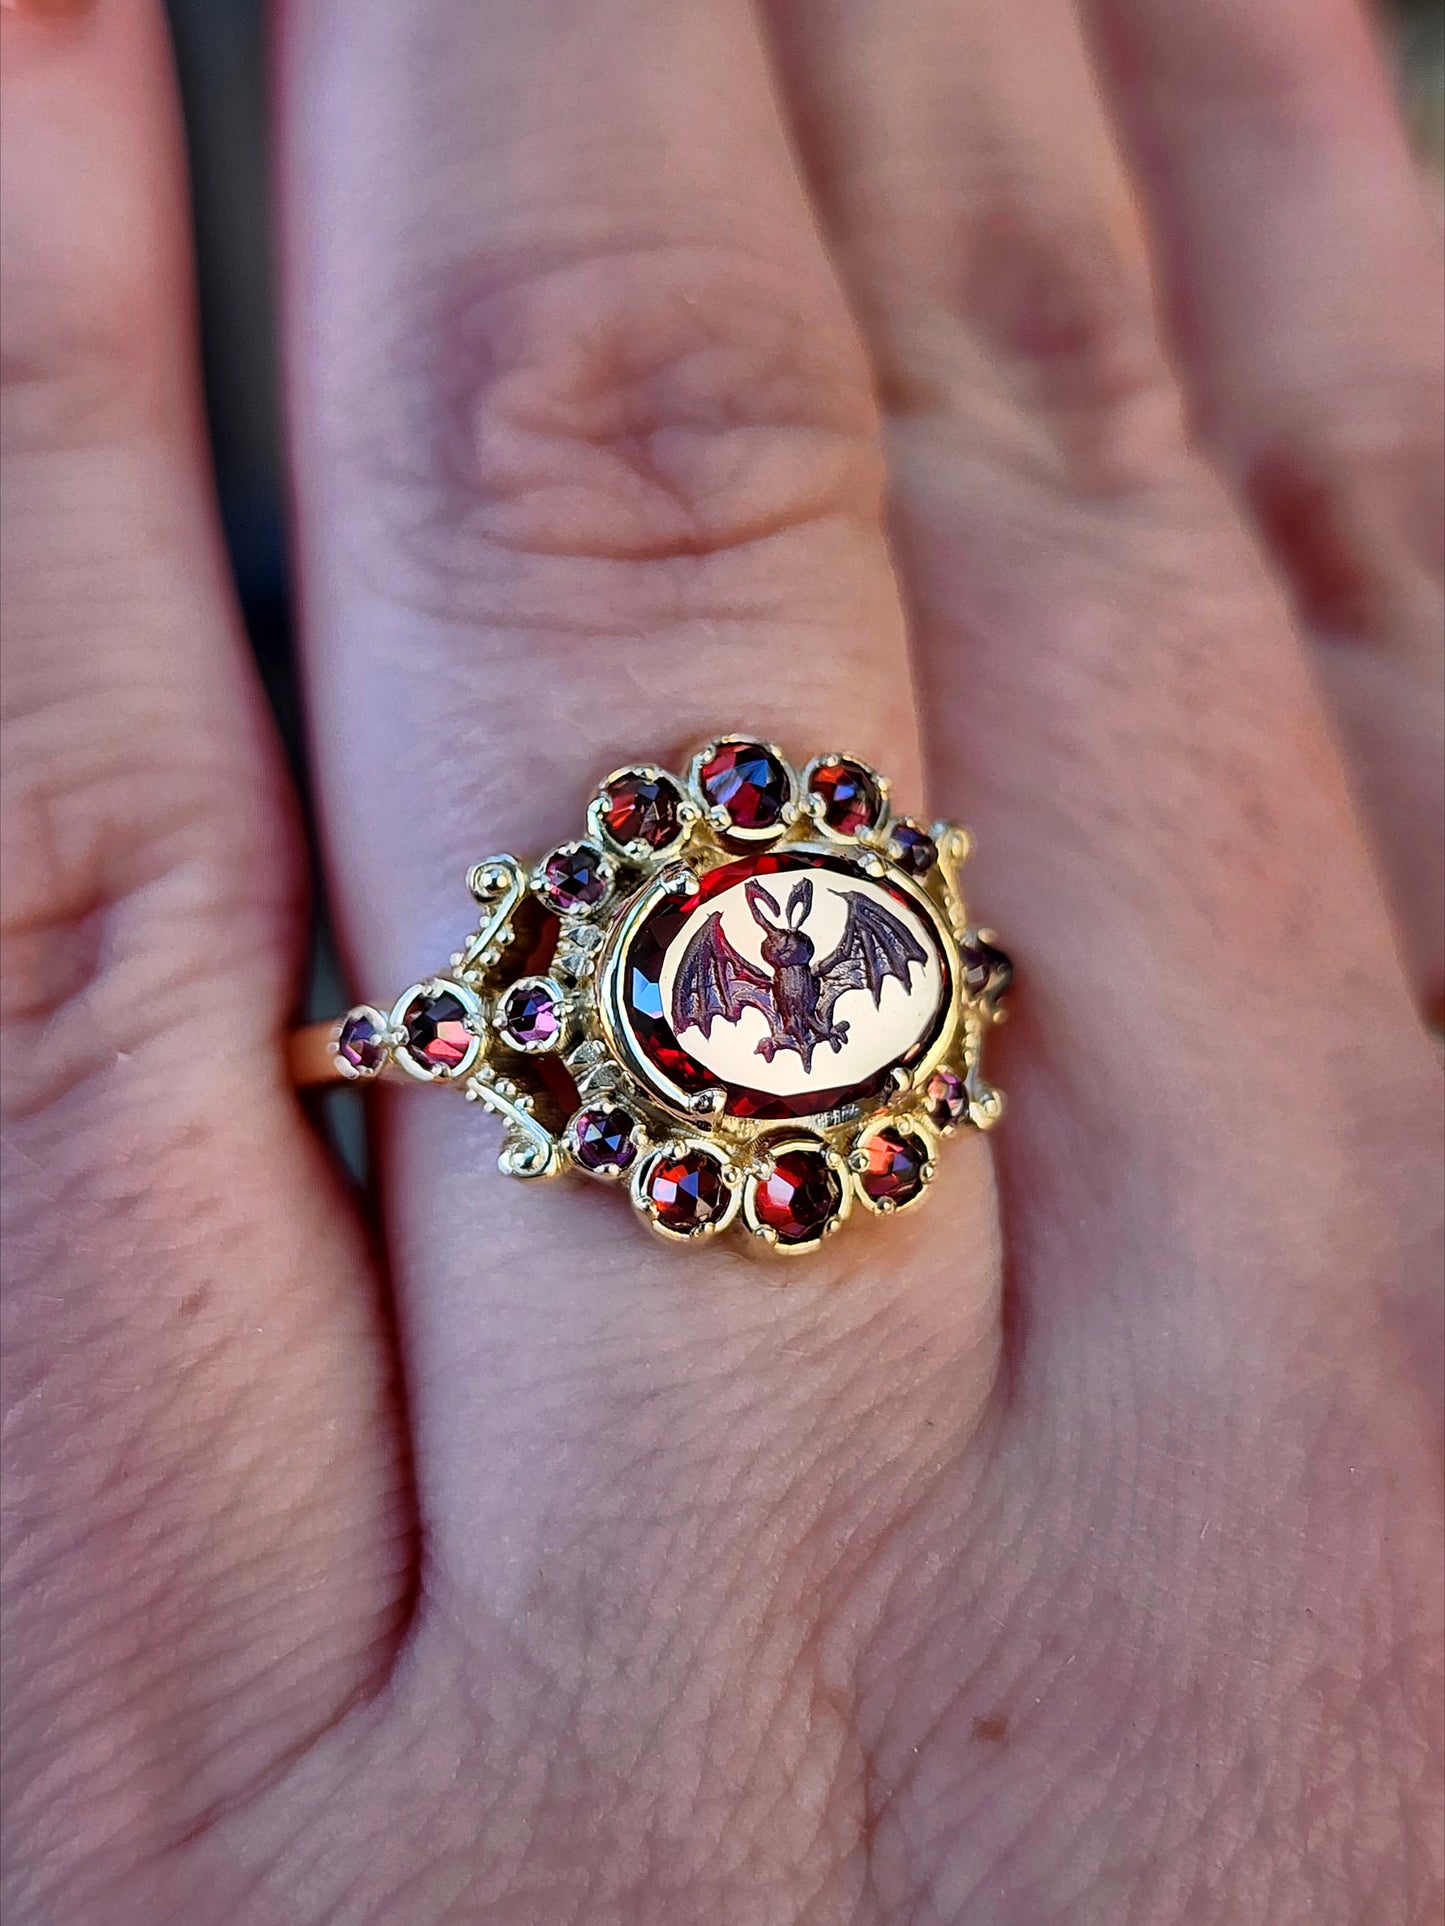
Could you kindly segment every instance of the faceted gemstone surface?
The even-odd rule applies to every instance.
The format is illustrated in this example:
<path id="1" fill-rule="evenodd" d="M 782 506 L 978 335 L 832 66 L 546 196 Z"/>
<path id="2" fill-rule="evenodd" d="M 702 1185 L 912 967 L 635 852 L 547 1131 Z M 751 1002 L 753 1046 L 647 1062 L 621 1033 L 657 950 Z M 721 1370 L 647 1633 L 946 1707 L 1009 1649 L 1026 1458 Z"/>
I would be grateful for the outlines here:
<path id="1" fill-rule="evenodd" d="M 768 829 L 780 823 L 789 798 L 789 781 L 786 770 L 765 745 L 754 743 L 721 744 L 701 767 L 699 781 L 709 803 L 722 808 L 736 827 L 747 830 Z"/>
<path id="2" fill-rule="evenodd" d="M 673 843 L 679 831 L 682 794 L 674 780 L 669 776 L 651 777 L 632 772 L 618 778 L 608 785 L 604 795 L 603 819 L 609 835 L 622 847 L 639 841 L 654 851 Z"/>
<path id="3" fill-rule="evenodd" d="M 358 1011 L 347 1017 L 340 1030 L 337 1047 L 338 1055 L 357 1077 L 376 1075 L 385 1061 L 385 1049 L 376 1021 L 370 1014 Z"/>
<path id="4" fill-rule="evenodd" d="M 561 1012 L 552 992 L 544 983 L 519 983 L 506 993 L 501 1008 L 501 1025 L 505 1038 L 524 1050 L 538 1050 L 550 1047 L 559 1037 L 562 1025 Z"/>
<path id="5" fill-rule="evenodd" d="M 882 813 L 882 795 L 877 781 L 865 767 L 851 760 L 840 758 L 822 763 L 811 772 L 808 789 L 821 805 L 822 821 L 840 835 L 855 835 L 876 825 Z"/>
<path id="6" fill-rule="evenodd" d="M 821 1153 L 798 1149 L 783 1152 L 775 1158 L 772 1173 L 756 1182 L 753 1194 L 753 1207 L 759 1220 L 774 1230 L 781 1244 L 809 1243 L 821 1235 L 828 1222 L 836 1215 L 843 1197 L 839 1178 Z"/>
<path id="7" fill-rule="evenodd" d="M 660 1156 L 646 1179 L 648 1197 L 663 1227 L 683 1235 L 694 1234 L 725 1214 L 730 1198 L 718 1161 L 700 1150 Z"/>
<path id="8" fill-rule="evenodd" d="M 961 953 L 964 983 L 969 996 L 976 999 L 987 990 L 996 997 L 1001 996 L 1012 982 L 1013 970 L 1011 959 L 1000 949 L 981 938 L 963 946 Z"/>
<path id="9" fill-rule="evenodd" d="M 891 839 L 893 858 L 905 872 L 914 876 L 922 876 L 933 866 L 937 858 L 937 847 L 932 837 L 918 825 L 910 822 L 901 822 L 894 826 Z"/>
<path id="10" fill-rule="evenodd" d="M 467 1012 L 460 999 L 451 991 L 443 990 L 435 994 L 420 993 L 406 1008 L 403 1021 L 407 1049 L 414 1059 L 434 1069 L 454 1070 L 467 1055 L 473 1040 L 466 1024 Z"/>
<path id="11" fill-rule="evenodd" d="M 625 1170 L 634 1162 L 637 1151 L 636 1137 L 637 1121 L 629 1112 L 617 1107 L 598 1106 L 582 1110 L 573 1120 L 571 1128 L 575 1146 L 575 1160 L 584 1169 L 595 1172 L 606 1169 Z"/>
<path id="12" fill-rule="evenodd" d="M 876 1202 L 888 1202 L 900 1207 L 918 1195 L 924 1184 L 923 1170 L 927 1160 L 927 1149 L 920 1138 L 891 1127 L 877 1132 L 867 1143 L 868 1168 L 861 1176 L 862 1189 Z"/>
<path id="13" fill-rule="evenodd" d="M 925 1096 L 928 1116 L 937 1129 L 942 1130 L 956 1125 L 966 1117 L 968 1110 L 968 1098 L 964 1080 L 952 1068 L 944 1067 L 934 1072 L 926 1087 Z"/>
<path id="14" fill-rule="evenodd" d="M 931 1047 L 950 1009 L 950 967 L 935 932 L 898 881 L 864 877 L 849 852 L 783 848 L 759 853 L 707 870 L 692 893 L 662 896 L 635 927 L 614 967 L 622 1032 L 636 1071 L 664 1096 L 722 1088 L 729 1116 L 775 1120 L 815 1117 L 852 1103 L 862 1105 L 888 1087 L 893 1068 L 915 1065 Z M 899 924 L 890 934 L 895 944 L 903 933 L 925 953 L 922 965 L 898 953 L 877 998 L 865 987 L 838 996 L 834 1034 L 814 1048 L 807 1066 L 795 1040 L 780 1036 L 780 999 L 796 982 L 786 978 L 782 989 L 761 948 L 776 917 L 767 904 L 789 905 L 807 942 L 812 976 L 832 957 L 843 935 L 849 902 L 858 896 Z M 750 970 L 751 993 L 742 1006 L 716 1008 L 703 1025 L 677 989 L 686 959 L 713 917 Z M 772 893 L 765 900 L 748 895 L 750 883 Z M 811 882 L 811 897 L 795 894 L 804 880 Z"/>
<path id="15" fill-rule="evenodd" d="M 549 901 L 560 911 L 567 912 L 593 907 L 605 898 L 610 884 L 610 868 L 602 851 L 587 842 L 557 848 L 547 859 L 543 868 L 543 890 Z"/>

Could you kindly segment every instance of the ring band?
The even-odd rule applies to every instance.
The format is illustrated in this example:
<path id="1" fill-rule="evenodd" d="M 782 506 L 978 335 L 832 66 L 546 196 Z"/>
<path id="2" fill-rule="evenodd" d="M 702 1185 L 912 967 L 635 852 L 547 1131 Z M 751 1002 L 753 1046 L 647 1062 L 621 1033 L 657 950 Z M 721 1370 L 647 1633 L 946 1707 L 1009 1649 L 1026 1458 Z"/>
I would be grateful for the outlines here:
<path id="1" fill-rule="evenodd" d="M 481 916 L 444 971 L 411 985 L 389 1006 L 358 1004 L 337 1019 L 293 1032 L 289 1061 L 297 1085 L 388 1080 L 448 1084 L 504 1121 L 500 1169 L 515 1178 L 542 1178 L 567 1170 L 627 1185 L 633 1206 L 662 1237 L 693 1243 L 740 1223 L 758 1247 L 794 1255 L 817 1249 L 858 1206 L 884 1215 L 916 1206 L 927 1196 L 941 1139 L 997 1122 L 1003 1096 L 983 1078 L 980 1055 L 1013 969 L 991 932 L 970 924 L 956 874 L 971 848 L 966 830 L 893 815 L 887 780 L 854 756 L 821 755 L 797 771 L 772 744 L 729 734 L 700 749 L 684 779 L 646 763 L 617 770 L 597 786 L 583 838 L 554 846 L 530 869 L 505 854 L 475 865 L 466 879 Z"/>

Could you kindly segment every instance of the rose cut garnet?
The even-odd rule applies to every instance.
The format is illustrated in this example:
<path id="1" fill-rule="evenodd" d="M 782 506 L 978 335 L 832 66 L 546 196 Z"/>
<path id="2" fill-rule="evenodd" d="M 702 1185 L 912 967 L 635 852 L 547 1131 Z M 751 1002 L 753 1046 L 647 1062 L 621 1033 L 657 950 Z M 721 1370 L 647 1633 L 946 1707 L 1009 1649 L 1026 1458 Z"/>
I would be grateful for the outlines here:
<path id="1" fill-rule="evenodd" d="M 346 1017 L 337 1039 L 337 1054 L 356 1078 L 376 1075 L 385 1061 L 385 1047 L 374 1014 L 359 1010 Z"/>
<path id="2" fill-rule="evenodd" d="M 963 1078 L 951 1068 L 945 1067 L 934 1072 L 926 1085 L 925 1094 L 928 1118 L 940 1130 L 954 1127 L 967 1117 L 969 1106 L 967 1091 Z"/>
<path id="3" fill-rule="evenodd" d="M 610 866 L 601 850 L 586 842 L 563 846 L 552 852 L 542 868 L 542 892 L 554 908 L 564 913 L 596 907 L 606 896 L 611 882 Z"/>
<path id="4" fill-rule="evenodd" d="M 902 821 L 894 827 L 891 839 L 891 852 L 895 861 L 905 872 L 916 877 L 926 874 L 936 862 L 938 853 L 934 839 L 916 823 Z"/>
<path id="5" fill-rule="evenodd" d="M 614 779 L 604 789 L 602 818 L 608 834 L 623 849 L 640 842 L 653 851 L 665 848 L 675 840 L 680 830 L 682 794 L 670 776 L 652 776 L 634 772 Z"/>
<path id="6" fill-rule="evenodd" d="M 882 794 L 876 779 L 863 765 L 849 759 L 837 758 L 820 763 L 809 776 L 809 790 L 818 803 L 822 822 L 837 834 L 853 836 L 876 825 L 882 813 Z"/>
<path id="7" fill-rule="evenodd" d="M 970 997 L 976 999 L 988 992 L 995 998 L 1002 996 L 1013 980 L 1013 966 L 1010 958 L 1000 949 L 980 937 L 963 946 L 961 951 L 964 985 Z"/>
<path id="8" fill-rule="evenodd" d="M 737 829 L 750 831 L 770 829 L 780 823 L 791 795 L 788 773 L 777 757 L 762 743 L 751 742 L 718 744 L 701 767 L 698 780 L 709 804 L 722 809 Z"/>
<path id="9" fill-rule="evenodd" d="M 460 998 L 451 991 L 443 989 L 435 993 L 419 992 L 406 1007 L 402 1024 L 406 1037 L 406 1050 L 415 1061 L 433 1070 L 454 1071 L 468 1055 L 474 1040 L 468 1025 L 468 1013 Z"/>
<path id="10" fill-rule="evenodd" d="M 694 1235 L 724 1215 L 729 1203 L 729 1193 L 719 1161 L 701 1150 L 660 1155 L 646 1178 L 646 1194 L 659 1223 L 669 1230 L 682 1235 Z"/>
<path id="11" fill-rule="evenodd" d="M 623 1171 L 633 1163 L 637 1152 L 637 1120 L 622 1108 L 598 1106 L 580 1111 L 571 1124 L 575 1161 L 588 1172 Z"/>
<path id="12" fill-rule="evenodd" d="M 891 1128 L 886 1128 L 877 1132 L 866 1144 L 867 1168 L 861 1175 L 861 1186 L 871 1201 L 900 1207 L 914 1199 L 925 1185 L 924 1169 L 929 1157 L 926 1148 L 919 1137 Z"/>
<path id="13" fill-rule="evenodd" d="M 773 1230 L 781 1244 L 809 1243 L 819 1238 L 840 1207 L 843 1192 L 837 1175 L 822 1154 L 798 1148 L 776 1156 L 770 1174 L 755 1181 L 752 1206 L 759 1221 Z"/>
<path id="14" fill-rule="evenodd" d="M 508 992 L 502 1002 L 501 1025 L 505 1039 L 524 1051 L 541 1050 L 555 1045 L 561 1031 L 562 1019 L 553 991 L 544 983 L 519 983 Z"/>

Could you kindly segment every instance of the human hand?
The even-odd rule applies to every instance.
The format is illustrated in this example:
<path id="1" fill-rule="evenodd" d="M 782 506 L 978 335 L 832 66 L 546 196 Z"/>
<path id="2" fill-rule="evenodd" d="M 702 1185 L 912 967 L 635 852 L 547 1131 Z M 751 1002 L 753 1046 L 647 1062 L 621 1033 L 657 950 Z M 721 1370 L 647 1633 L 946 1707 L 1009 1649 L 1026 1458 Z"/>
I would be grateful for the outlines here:
<path id="1" fill-rule="evenodd" d="M 289 0 L 276 28 L 297 544 L 326 883 L 362 993 L 398 986 L 448 953 L 467 864 L 569 832 L 599 771 L 743 724 L 803 754 L 845 743 L 978 832 L 970 895 L 1019 958 L 1017 1009 L 993 1064 L 1012 1101 L 1002 1132 L 955 1145 L 920 1216 L 849 1232 L 780 1280 L 734 1251 L 656 1248 L 608 1198 L 496 1179 L 492 1123 L 465 1106 L 401 1093 L 379 1106 L 385 1237 L 374 1240 L 285 1083 L 282 1047 L 305 945 L 301 838 L 224 575 L 200 426 L 177 124 L 159 6 L 101 0 L 70 18 L 6 15 L 4 42 L 6 1921 L 759 1925 L 1420 1921 L 1440 1907 L 1439 1059 L 1417 1010 L 1440 995 L 1440 247 L 1353 0 L 1024 0 L 490 0 Z"/>

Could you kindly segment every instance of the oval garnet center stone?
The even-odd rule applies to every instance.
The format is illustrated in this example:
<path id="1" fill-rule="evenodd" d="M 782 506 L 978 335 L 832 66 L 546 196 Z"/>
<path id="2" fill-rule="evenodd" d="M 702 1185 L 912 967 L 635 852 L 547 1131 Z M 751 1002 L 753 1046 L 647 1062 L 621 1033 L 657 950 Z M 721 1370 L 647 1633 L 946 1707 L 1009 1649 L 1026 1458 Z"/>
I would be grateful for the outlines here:
<path id="1" fill-rule="evenodd" d="M 934 1045 L 951 1005 L 950 957 L 931 906 L 899 878 L 871 876 L 841 852 L 795 847 L 720 865 L 702 876 L 694 893 L 659 896 L 634 927 L 624 952 L 610 967 L 632 1065 L 674 1107 L 700 1091 L 722 1090 L 726 1115 L 752 1119 L 802 1119 L 869 1102 L 889 1087 L 892 1070 L 916 1065 Z"/>

